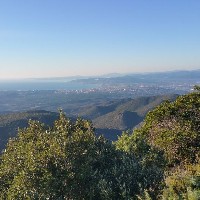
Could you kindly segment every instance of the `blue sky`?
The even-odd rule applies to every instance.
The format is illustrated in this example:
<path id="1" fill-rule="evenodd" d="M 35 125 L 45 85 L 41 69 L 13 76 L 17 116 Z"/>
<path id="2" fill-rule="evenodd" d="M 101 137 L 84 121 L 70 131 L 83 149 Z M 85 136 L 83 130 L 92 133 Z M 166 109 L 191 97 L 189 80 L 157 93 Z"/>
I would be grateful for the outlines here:
<path id="1" fill-rule="evenodd" d="M 124 73 L 145 72 L 187 69 L 200 69 L 200 0 L 0 0 L 0 79 L 13 78 L 42 77 L 68 76 L 79 75 L 98 75 L 110 73 Z"/>

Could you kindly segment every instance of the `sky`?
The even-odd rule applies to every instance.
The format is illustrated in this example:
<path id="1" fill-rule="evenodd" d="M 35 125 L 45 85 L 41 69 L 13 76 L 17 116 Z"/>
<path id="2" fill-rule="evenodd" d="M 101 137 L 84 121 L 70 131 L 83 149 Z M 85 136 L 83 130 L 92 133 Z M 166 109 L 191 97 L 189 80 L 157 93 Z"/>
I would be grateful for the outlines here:
<path id="1" fill-rule="evenodd" d="M 200 69 L 200 0 L 0 0 L 0 79 L 9 79 L 47 77 L 58 77 L 82 75 L 84 76 L 93 75 L 100 75 L 112 73 L 128 73 L 149 72 L 196 69 Z"/>

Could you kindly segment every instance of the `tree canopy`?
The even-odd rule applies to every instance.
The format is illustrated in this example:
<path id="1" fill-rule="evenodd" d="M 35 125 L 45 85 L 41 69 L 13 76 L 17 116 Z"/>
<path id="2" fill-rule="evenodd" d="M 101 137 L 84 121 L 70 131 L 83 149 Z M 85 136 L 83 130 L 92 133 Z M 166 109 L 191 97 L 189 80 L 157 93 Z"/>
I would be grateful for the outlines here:
<path id="1" fill-rule="evenodd" d="M 160 198 L 167 199 L 200 199 L 200 173 L 199 169 L 200 147 L 200 92 L 199 87 L 195 87 L 195 92 L 185 95 L 180 96 L 173 102 L 166 101 L 152 111 L 148 113 L 141 127 L 133 131 L 133 134 L 123 133 L 116 143 L 116 148 L 140 158 L 143 163 L 147 162 L 150 168 L 152 168 L 149 161 L 153 164 L 155 171 L 151 171 L 160 187 L 157 187 Z M 160 182 L 159 175 L 163 176 L 164 181 Z M 157 199 L 159 199 L 157 195 Z"/>
<path id="2" fill-rule="evenodd" d="M 141 193 L 138 172 L 140 168 L 135 159 L 126 154 L 115 149 L 113 145 L 102 137 L 95 137 L 93 125 L 88 121 L 80 118 L 73 122 L 66 118 L 61 111 L 59 119 L 55 121 L 54 126 L 50 128 L 37 121 L 30 121 L 27 128 L 19 130 L 18 136 L 10 140 L 4 152 L 1 157 L 0 168 L 0 195 L 1 199 L 129 199 Z"/>

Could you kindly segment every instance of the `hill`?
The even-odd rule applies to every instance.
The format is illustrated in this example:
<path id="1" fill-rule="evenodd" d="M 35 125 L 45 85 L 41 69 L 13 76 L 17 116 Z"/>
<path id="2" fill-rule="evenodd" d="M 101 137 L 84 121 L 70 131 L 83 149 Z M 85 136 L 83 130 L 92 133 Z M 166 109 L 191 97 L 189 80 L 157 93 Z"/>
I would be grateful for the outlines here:
<path id="1" fill-rule="evenodd" d="M 104 134 L 108 138 L 112 140 L 116 140 L 118 135 L 123 131 L 128 129 L 132 129 L 140 124 L 143 120 L 147 113 L 158 105 L 162 102 L 166 100 L 170 100 L 172 101 L 176 99 L 177 95 L 162 95 L 160 96 L 142 97 L 134 99 L 126 99 L 115 101 L 110 102 L 105 105 L 93 106 L 88 108 L 84 108 L 85 112 L 83 111 L 79 113 L 81 117 L 86 118 L 92 120 L 93 123 L 96 129 L 96 134 Z"/>
<path id="2" fill-rule="evenodd" d="M 75 113 L 68 113 L 68 117 L 72 119 L 78 116 L 88 119 L 92 121 L 96 130 L 97 135 L 103 134 L 107 138 L 111 140 L 116 140 L 118 135 L 122 135 L 121 134 L 123 130 L 132 129 L 136 126 L 140 124 L 143 120 L 147 112 L 151 110 L 165 100 L 174 100 L 178 95 L 166 95 L 164 96 L 141 97 L 134 99 L 122 99 L 109 101 L 105 101 L 101 104 L 91 106 L 91 105 L 83 107 L 77 108 Z M 16 136 L 18 128 L 23 128 L 27 126 L 29 119 L 37 120 L 48 125 L 52 125 L 53 121 L 58 118 L 59 113 L 42 110 L 36 110 L 34 111 L 19 112 L 13 113 L 0 115 L 0 151 L 4 148 L 9 138 Z"/>

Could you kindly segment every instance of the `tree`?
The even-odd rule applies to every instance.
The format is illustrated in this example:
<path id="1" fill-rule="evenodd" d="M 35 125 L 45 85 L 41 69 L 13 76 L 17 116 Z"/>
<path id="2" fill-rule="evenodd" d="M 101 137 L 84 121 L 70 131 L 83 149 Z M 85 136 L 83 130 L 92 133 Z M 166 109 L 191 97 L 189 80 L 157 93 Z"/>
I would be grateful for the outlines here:
<path id="1" fill-rule="evenodd" d="M 37 121 L 30 121 L 28 127 L 19 131 L 18 136 L 10 140 L 4 152 L 1 157 L 0 164 L 0 198 L 3 199 L 131 199 L 140 193 L 140 187 L 137 180 L 139 168 L 135 160 L 131 157 L 120 151 L 116 150 L 114 146 L 102 137 L 96 138 L 94 134 L 94 129 L 92 125 L 89 121 L 78 118 L 74 123 L 67 118 L 61 111 L 59 120 L 56 120 L 53 127 L 47 127 Z"/>
<path id="2" fill-rule="evenodd" d="M 194 86 L 194 90 L 199 91 L 200 91 L 200 86 L 196 85 Z"/>
<path id="3" fill-rule="evenodd" d="M 132 134 L 125 131 L 115 144 L 117 149 L 124 151 L 134 156 L 141 167 L 140 173 L 141 189 L 145 192 L 150 195 L 153 199 L 157 199 L 162 196 L 165 199 L 199 199 L 199 169 L 200 147 L 200 91 L 196 89 L 196 91 L 186 95 L 180 96 L 173 102 L 166 101 L 157 107 L 152 111 L 148 113 L 141 127 L 134 130 Z M 188 166 L 192 169 L 193 170 L 188 170 Z M 163 196 L 160 194 L 164 191 Z"/>
<path id="4" fill-rule="evenodd" d="M 0 179 L 2 183 L 1 186 L 1 195 L 5 196 L 5 198 L 15 199 L 19 198 L 24 199 L 44 199 L 48 198 L 53 199 L 60 198 L 64 198 L 65 194 L 73 195 L 75 189 L 78 197 L 85 194 L 85 186 L 87 189 L 88 180 L 91 175 L 90 167 L 88 164 L 90 161 L 90 157 L 94 152 L 93 150 L 95 141 L 95 137 L 93 133 L 93 129 L 90 123 L 79 119 L 74 123 L 64 117 L 63 113 L 60 114 L 60 119 L 55 122 L 55 126 L 51 129 L 36 121 L 29 121 L 29 127 L 23 130 L 19 130 L 18 137 L 9 141 L 6 149 L 1 158 Z"/>
<path id="5" fill-rule="evenodd" d="M 176 200 L 181 199 L 195 200 L 199 200 L 200 198 L 200 160 L 195 164 L 189 164 L 182 166 L 177 167 L 168 177 L 167 175 L 165 182 L 166 182 L 166 186 L 163 192 L 162 199 L 172 199 Z"/>
<path id="6" fill-rule="evenodd" d="M 133 131 L 133 133 L 129 132 L 130 131 L 123 132 L 123 133 L 114 144 L 116 145 L 116 148 L 127 153 L 127 154 L 136 159 L 139 166 L 138 181 L 140 185 L 140 196 L 145 196 L 140 198 L 145 199 L 147 194 L 154 199 L 160 194 L 163 188 L 164 176 L 164 171 L 166 162 L 163 155 L 163 152 L 155 148 L 148 144 L 146 136 L 142 129 L 138 129 Z"/>
<path id="7" fill-rule="evenodd" d="M 196 92 L 189 94 L 178 97 L 173 103 L 168 101 L 162 104 L 155 109 L 146 116 L 143 127 L 141 128 L 145 133 L 149 144 L 154 147 L 164 152 L 166 159 L 168 159 L 169 165 L 177 165 L 185 162 L 194 163 L 200 152 L 200 146 L 199 148 L 200 140 L 200 92 Z"/>

